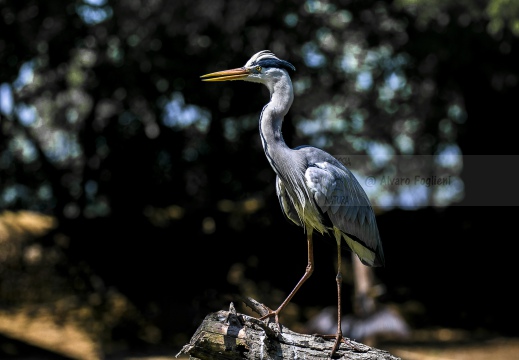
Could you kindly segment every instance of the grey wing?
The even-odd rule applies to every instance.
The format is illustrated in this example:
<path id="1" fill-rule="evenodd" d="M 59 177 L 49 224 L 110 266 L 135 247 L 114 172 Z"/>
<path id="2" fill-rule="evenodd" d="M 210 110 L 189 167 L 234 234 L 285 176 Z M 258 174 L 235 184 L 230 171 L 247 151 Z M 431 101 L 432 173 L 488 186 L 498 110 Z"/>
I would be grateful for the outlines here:
<path id="1" fill-rule="evenodd" d="M 356 178 L 347 168 L 334 165 L 328 162 L 321 162 L 307 168 L 305 175 L 306 184 L 311 191 L 315 201 L 323 213 L 328 216 L 334 227 L 334 232 L 340 231 L 341 235 L 363 263 L 370 266 L 380 266 L 384 264 L 384 256 L 375 216 L 368 197 Z"/>
<path id="2" fill-rule="evenodd" d="M 290 221 L 294 222 L 297 226 L 302 226 L 296 210 L 293 205 L 286 191 L 285 186 L 278 175 L 276 178 L 276 193 L 278 197 L 279 202 L 284 214 Z"/>

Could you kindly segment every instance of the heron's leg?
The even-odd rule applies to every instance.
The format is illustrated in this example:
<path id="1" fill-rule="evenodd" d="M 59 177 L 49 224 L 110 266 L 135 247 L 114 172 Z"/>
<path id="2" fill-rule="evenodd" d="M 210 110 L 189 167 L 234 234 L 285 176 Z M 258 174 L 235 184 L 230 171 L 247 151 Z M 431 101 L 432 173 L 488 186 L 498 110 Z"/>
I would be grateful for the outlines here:
<path id="1" fill-rule="evenodd" d="M 308 263 L 304 274 L 295 287 L 287 297 L 280 305 L 277 310 L 270 312 L 258 319 L 263 320 L 270 317 L 275 317 L 275 322 L 279 324 L 278 318 L 279 314 L 283 308 L 287 305 L 306 280 L 310 277 L 314 270 L 313 244 L 313 240 L 312 235 L 313 229 L 308 227 L 307 234 L 308 260 Z"/>
<path id="2" fill-rule="evenodd" d="M 336 230 L 335 236 L 337 243 L 337 261 L 338 271 L 336 276 L 338 300 L 337 313 L 338 314 L 337 321 L 337 331 L 336 335 L 319 335 L 322 337 L 328 339 L 335 338 L 335 342 L 332 348 L 331 355 L 329 356 L 333 358 L 335 354 L 340 347 L 341 341 L 348 345 L 353 349 L 357 351 L 363 351 L 356 346 L 348 339 L 343 336 L 341 322 L 341 289 L 342 283 L 341 264 L 342 260 L 341 251 L 341 245 L 342 237 L 341 233 Z"/>
<path id="3" fill-rule="evenodd" d="M 339 349 L 340 345 L 344 340 L 342 331 L 341 320 L 341 288 L 342 284 L 341 263 L 342 259 L 341 252 L 341 240 L 340 236 L 337 240 L 337 261 L 338 271 L 336 277 L 337 286 L 338 302 L 337 312 L 338 316 L 337 325 L 337 330 L 336 339 L 333 347 L 331 353 L 332 358 L 338 349 Z"/>

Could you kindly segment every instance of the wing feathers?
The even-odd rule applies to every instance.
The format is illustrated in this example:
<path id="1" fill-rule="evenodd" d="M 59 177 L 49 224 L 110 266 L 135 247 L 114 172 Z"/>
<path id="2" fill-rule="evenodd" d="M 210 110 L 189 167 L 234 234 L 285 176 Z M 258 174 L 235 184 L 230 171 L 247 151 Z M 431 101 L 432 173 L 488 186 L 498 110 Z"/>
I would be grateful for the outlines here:
<path id="1" fill-rule="evenodd" d="M 276 179 L 276 191 L 280 205 L 286 218 L 294 223 L 299 226 L 301 226 L 301 221 L 300 223 L 299 217 L 296 210 L 292 204 L 289 198 L 283 183 L 278 176 Z"/>
<path id="2" fill-rule="evenodd" d="M 384 264 L 384 258 L 380 238 L 373 210 L 366 194 L 354 176 L 347 168 L 334 165 L 327 162 L 321 162 L 309 167 L 305 173 L 306 183 L 312 194 L 317 205 L 321 208 L 322 212 L 327 214 L 335 227 L 341 231 L 347 244 L 359 257 L 364 264 L 371 266 L 379 266 Z"/>

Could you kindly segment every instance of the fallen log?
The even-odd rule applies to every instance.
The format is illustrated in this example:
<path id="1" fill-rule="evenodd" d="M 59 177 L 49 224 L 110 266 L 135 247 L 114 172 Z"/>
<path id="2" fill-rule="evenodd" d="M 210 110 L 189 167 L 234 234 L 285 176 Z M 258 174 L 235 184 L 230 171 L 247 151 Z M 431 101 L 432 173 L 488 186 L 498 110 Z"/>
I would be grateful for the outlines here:
<path id="1" fill-rule="evenodd" d="M 190 359 L 209 360 L 269 360 L 292 359 L 320 360 L 329 359 L 334 340 L 327 340 L 318 335 L 299 334 L 283 326 L 272 322 L 262 321 L 248 315 L 237 313 L 232 302 L 229 311 L 222 310 L 207 315 L 190 340 L 177 355 L 185 354 L 190 356 Z M 347 343 L 342 343 L 334 358 L 339 359 L 364 360 L 397 360 L 401 359 L 383 350 L 377 349 L 348 339 Z M 252 299 L 243 299 L 246 304 L 261 315 L 267 314 L 268 308 Z"/>

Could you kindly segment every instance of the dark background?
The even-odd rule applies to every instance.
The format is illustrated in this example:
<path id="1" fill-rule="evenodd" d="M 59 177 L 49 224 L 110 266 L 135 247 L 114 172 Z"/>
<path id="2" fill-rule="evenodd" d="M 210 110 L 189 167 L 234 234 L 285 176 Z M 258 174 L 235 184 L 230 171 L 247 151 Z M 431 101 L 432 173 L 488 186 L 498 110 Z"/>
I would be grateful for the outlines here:
<path id="1" fill-rule="evenodd" d="M 434 155 L 446 145 L 455 145 L 463 156 L 463 196 L 442 207 L 426 205 L 410 209 L 396 203 L 387 208 L 375 207 L 387 263 L 385 268 L 375 268 L 376 279 L 387 288 L 377 301 L 397 306 L 413 329 L 444 327 L 508 336 L 519 336 L 516 286 L 517 235 L 515 229 L 518 211 L 516 130 L 518 89 L 519 39 L 514 31 L 519 20 L 519 6 L 495 0 L 486 5 L 477 1 L 446 5 L 442 1 L 392 2 L 365 1 L 247 2 L 235 1 L 16 1 L 0 0 L 0 76 L 2 104 L 0 110 L 0 200 L 4 230 L 0 235 L 0 306 L 7 311 L 34 304 L 52 309 L 62 321 L 77 321 L 101 343 L 105 352 L 181 348 L 207 313 L 226 308 L 236 293 L 249 294 L 275 308 L 302 275 L 306 264 L 305 234 L 283 218 L 275 193 L 273 173 L 261 149 L 257 127 L 258 116 L 269 95 L 263 86 L 241 82 L 210 84 L 199 81 L 200 74 L 241 66 L 256 52 L 268 48 L 297 67 L 293 80 L 310 86 L 298 93 L 282 129 L 288 145 L 313 144 L 335 154 L 366 154 L 368 141 L 384 143 L 397 155 L 405 154 L 397 140 L 403 119 L 413 119 L 416 129 L 406 134 L 414 145 L 409 155 Z M 335 304 L 335 246 L 332 240 L 318 236 L 315 244 L 316 272 L 292 301 L 302 311 L 289 321 L 306 322 L 305 311 Z M 337 116 L 345 127 L 339 131 L 329 130 L 318 107 L 342 105 Z M 406 83 L 386 99 L 380 94 L 393 73 Z M 321 130 L 308 134 L 299 126 L 308 119 L 322 119 Z M 357 56 L 359 66 L 346 70 L 339 65 L 348 53 Z M 360 90 L 356 82 L 361 71 L 370 73 L 372 84 Z M 27 210 L 41 215 L 46 223 L 37 216 L 28 224 L 22 220 Z M 352 293 L 350 274 L 345 279 L 345 294 Z M 360 113 L 364 124 L 359 130 L 353 124 Z M 351 311 L 351 300 L 345 295 L 344 312 Z M 448 113 L 454 103 L 463 115 Z M 352 145 L 351 138 L 362 140 L 361 147 Z M 89 316 L 76 315 L 86 307 Z"/>

